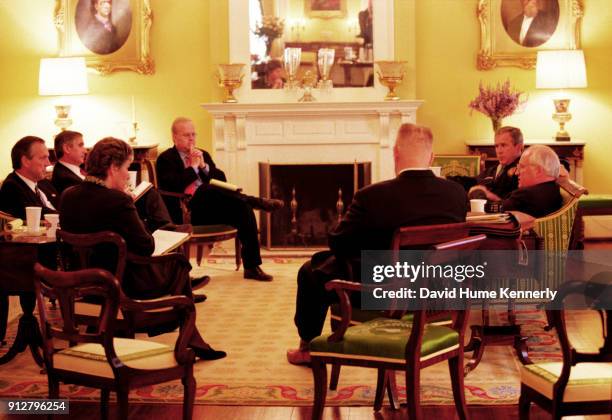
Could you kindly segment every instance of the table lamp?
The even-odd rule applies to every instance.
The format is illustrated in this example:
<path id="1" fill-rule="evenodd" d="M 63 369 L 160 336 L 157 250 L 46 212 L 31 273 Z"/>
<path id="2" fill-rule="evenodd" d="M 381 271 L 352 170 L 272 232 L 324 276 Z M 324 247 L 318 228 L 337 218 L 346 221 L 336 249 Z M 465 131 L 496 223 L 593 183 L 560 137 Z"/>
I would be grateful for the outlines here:
<path id="1" fill-rule="evenodd" d="M 71 106 L 65 96 L 71 95 L 88 94 L 88 85 L 85 59 L 82 57 L 66 57 L 64 58 L 44 58 L 40 60 L 39 79 L 39 95 L 44 96 L 57 96 L 59 97 L 55 105 L 56 115 L 55 124 L 62 131 L 66 130 L 73 122 L 69 117 Z"/>
<path id="2" fill-rule="evenodd" d="M 538 51 L 537 55 L 536 74 L 536 88 L 541 89 L 556 89 L 583 88 L 587 87 L 587 81 L 584 55 L 582 50 L 551 50 L 547 51 Z M 559 123 L 559 130 L 554 138 L 558 141 L 570 141 L 569 133 L 565 129 L 565 124 L 573 118 L 568 110 L 570 101 L 566 92 L 560 92 L 559 98 L 554 100 L 555 111 L 552 116 L 553 120 Z"/>

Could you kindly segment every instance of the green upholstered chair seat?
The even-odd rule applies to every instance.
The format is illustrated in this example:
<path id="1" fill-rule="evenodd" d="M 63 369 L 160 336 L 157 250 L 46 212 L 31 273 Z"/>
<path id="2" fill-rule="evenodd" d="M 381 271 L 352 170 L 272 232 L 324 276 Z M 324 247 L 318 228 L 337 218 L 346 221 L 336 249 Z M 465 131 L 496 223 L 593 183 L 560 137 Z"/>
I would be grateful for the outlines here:
<path id="1" fill-rule="evenodd" d="M 589 209 L 608 208 L 612 208 L 612 194 L 588 194 L 590 195 L 585 195 L 580 198 L 578 206 L 581 209 Z"/>
<path id="2" fill-rule="evenodd" d="M 350 325 L 355 325 L 385 316 L 385 311 L 364 310 L 357 308 L 352 308 Z M 335 304 L 330 307 L 331 312 L 330 316 L 334 321 L 341 322 L 340 306 L 339 304 Z M 452 318 L 450 314 L 449 315 L 430 323 L 434 325 L 442 325 L 452 323 Z M 406 313 L 401 319 L 408 322 L 412 322 L 413 318 L 413 313 Z"/>
<path id="3" fill-rule="evenodd" d="M 462 176 L 475 177 L 479 175 L 480 169 L 480 155 L 435 155 L 431 166 L 439 166 L 441 169 L 441 177 L 452 176 Z"/>
<path id="4" fill-rule="evenodd" d="M 329 356 L 344 358 L 356 358 L 366 360 L 395 362 L 403 363 L 405 359 L 405 350 L 412 326 L 412 320 L 401 320 L 385 318 L 377 318 L 348 328 L 342 341 L 336 342 L 328 342 L 329 335 L 321 335 L 310 342 L 311 356 Z M 421 354 L 421 360 L 426 360 L 437 355 L 459 348 L 458 333 L 450 328 L 437 325 L 426 325 L 422 341 Z"/>
<path id="5" fill-rule="evenodd" d="M 612 395 L 612 363 L 579 363 L 571 368 L 569 380 L 564 393 L 563 402 L 598 401 L 602 401 L 609 400 Z M 554 363 L 542 363 L 520 366 L 521 374 L 521 381 L 536 391 L 550 399 L 553 399 L 553 385 L 559 378 L 563 364 L 558 362 Z"/>

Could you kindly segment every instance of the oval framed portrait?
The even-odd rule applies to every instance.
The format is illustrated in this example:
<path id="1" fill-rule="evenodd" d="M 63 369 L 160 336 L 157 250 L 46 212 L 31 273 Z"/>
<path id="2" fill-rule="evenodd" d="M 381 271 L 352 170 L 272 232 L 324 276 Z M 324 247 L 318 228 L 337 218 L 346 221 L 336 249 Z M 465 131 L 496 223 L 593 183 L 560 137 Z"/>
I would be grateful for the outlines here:
<path id="1" fill-rule="evenodd" d="M 129 0 L 79 0 L 77 4 L 74 19 L 78 36 L 85 47 L 94 53 L 102 55 L 111 54 L 120 49 L 126 42 L 131 30 L 132 24 L 132 13 Z"/>
<path id="2" fill-rule="evenodd" d="M 559 23 L 559 0 L 502 0 L 501 9 L 501 16 L 504 28 L 509 37 L 519 45 L 530 48 L 538 47 L 548 41 L 556 30 Z"/>

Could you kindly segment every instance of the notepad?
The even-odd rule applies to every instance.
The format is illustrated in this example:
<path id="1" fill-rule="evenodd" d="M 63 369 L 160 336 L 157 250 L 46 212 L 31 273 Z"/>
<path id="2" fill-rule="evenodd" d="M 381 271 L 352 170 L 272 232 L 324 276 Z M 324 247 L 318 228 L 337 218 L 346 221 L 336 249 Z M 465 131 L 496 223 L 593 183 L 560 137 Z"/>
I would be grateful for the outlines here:
<path id="1" fill-rule="evenodd" d="M 142 197 L 151 187 L 152 189 L 152 183 L 147 181 L 142 181 L 138 186 L 131 191 L 134 196 L 134 201 L 136 201 Z"/>
<path id="2" fill-rule="evenodd" d="M 233 184 L 215 179 L 211 179 L 209 183 L 212 187 L 213 186 L 229 190 L 238 192 L 242 191 L 242 188 L 234 184 Z"/>
<path id="3" fill-rule="evenodd" d="M 510 215 L 506 213 L 495 213 L 491 214 L 487 214 L 467 216 L 466 219 L 467 222 L 492 223 L 506 223 L 510 221 Z"/>
<path id="4" fill-rule="evenodd" d="M 156 256 L 163 255 L 170 252 L 175 249 L 181 245 L 189 239 L 190 235 L 189 233 L 181 232 L 170 231 L 158 229 L 159 230 L 154 231 L 152 235 L 154 239 L 155 245 L 154 253 L 151 255 Z"/>

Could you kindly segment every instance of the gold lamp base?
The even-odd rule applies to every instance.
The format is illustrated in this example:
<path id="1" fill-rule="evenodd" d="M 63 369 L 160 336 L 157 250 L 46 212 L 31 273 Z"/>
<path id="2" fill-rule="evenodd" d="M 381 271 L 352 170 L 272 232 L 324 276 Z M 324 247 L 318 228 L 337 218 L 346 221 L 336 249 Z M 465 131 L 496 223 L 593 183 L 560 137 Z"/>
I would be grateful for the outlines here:
<path id="1" fill-rule="evenodd" d="M 394 90 L 402 83 L 405 72 L 404 67 L 405 61 L 377 61 L 376 63 L 379 69 L 378 74 L 379 80 L 381 84 L 387 87 L 389 91 L 383 100 L 387 101 L 398 101 L 400 98 Z"/>
<path id="2" fill-rule="evenodd" d="M 69 116 L 71 108 L 71 105 L 65 104 L 55 104 L 56 117 L 57 117 L 54 121 L 55 125 L 62 131 L 64 131 L 71 126 L 73 121 Z"/>
<path id="3" fill-rule="evenodd" d="M 570 135 L 565 129 L 565 124 L 572 119 L 572 114 L 567 110 L 569 109 L 570 99 L 555 99 L 554 102 L 555 108 L 555 112 L 552 116 L 553 120 L 559 124 L 559 130 L 556 134 L 555 139 L 557 141 L 570 141 L 571 139 Z"/>

